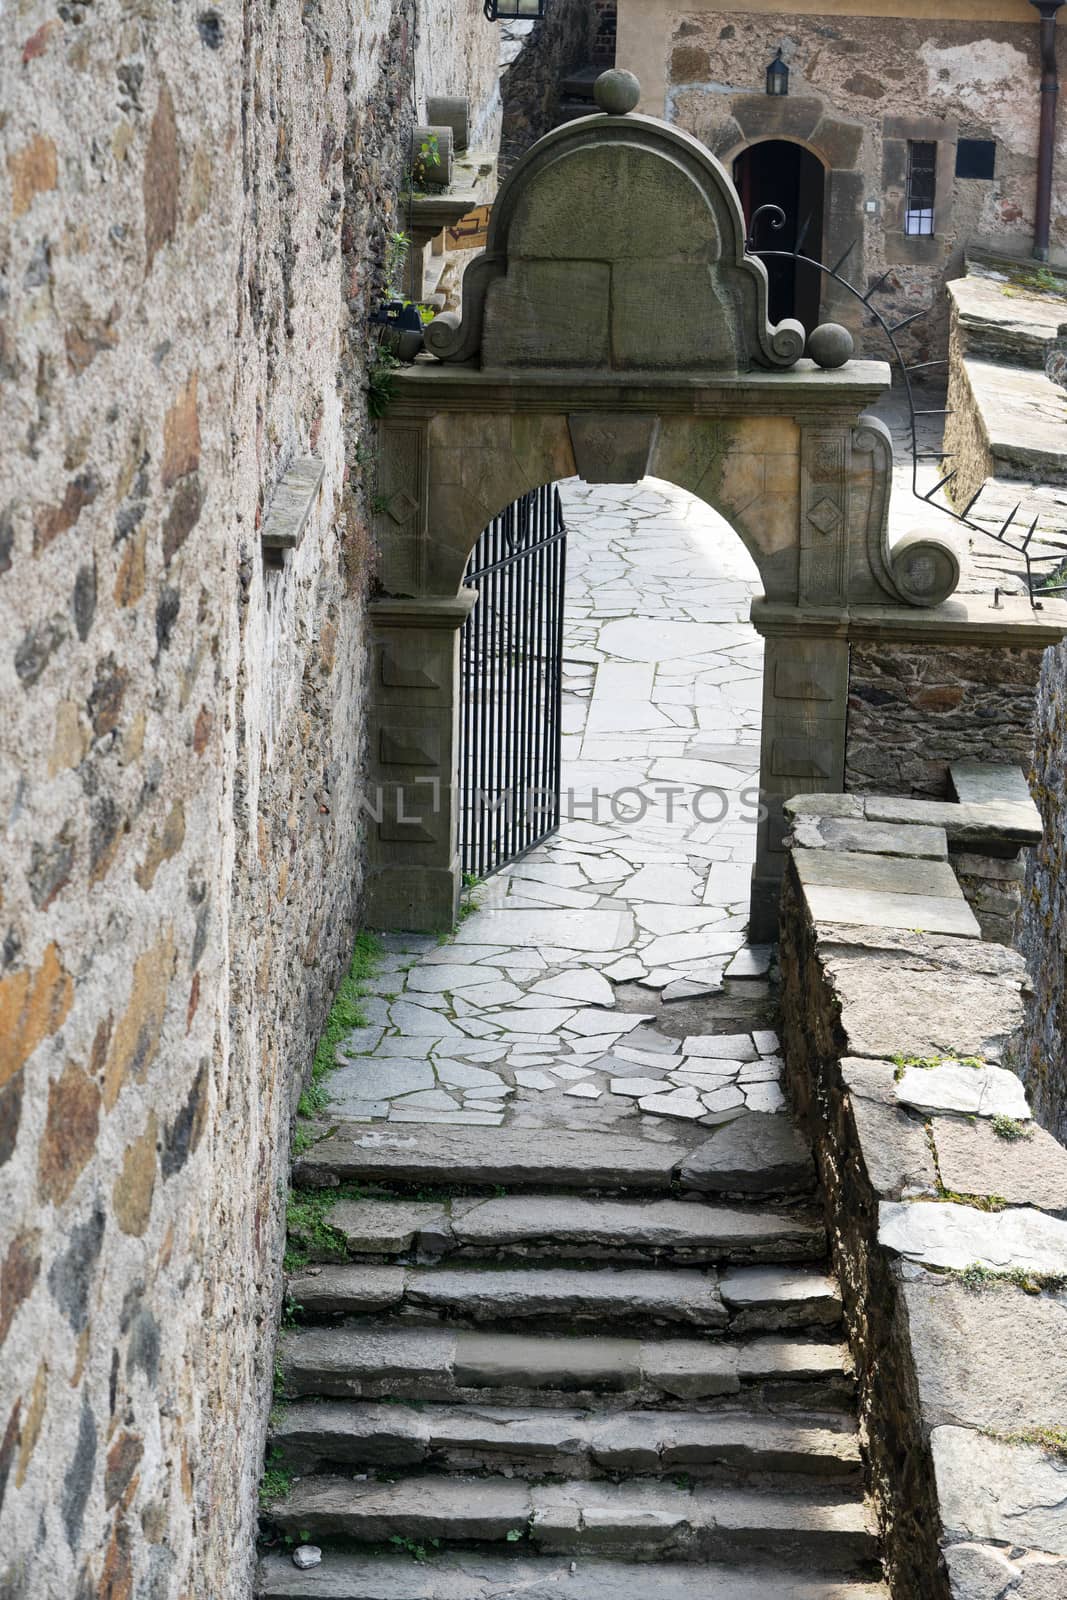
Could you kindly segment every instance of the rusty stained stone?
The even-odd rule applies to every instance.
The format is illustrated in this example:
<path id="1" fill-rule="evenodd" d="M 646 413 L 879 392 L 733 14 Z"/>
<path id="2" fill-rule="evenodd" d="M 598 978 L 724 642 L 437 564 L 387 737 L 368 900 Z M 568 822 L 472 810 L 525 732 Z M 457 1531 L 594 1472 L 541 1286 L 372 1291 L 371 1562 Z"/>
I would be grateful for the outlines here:
<path id="1" fill-rule="evenodd" d="M 194 371 L 164 418 L 164 442 L 162 466 L 162 486 L 168 489 L 181 478 L 196 471 L 199 465 L 200 437 L 197 397 L 198 385 L 198 372 Z"/>
<path id="2" fill-rule="evenodd" d="M 108 321 L 98 318 L 86 317 L 80 321 L 69 324 L 65 333 L 65 347 L 69 369 L 76 376 L 80 376 L 92 363 L 98 354 L 115 347 L 118 342 L 118 336 Z"/>
<path id="3" fill-rule="evenodd" d="M 130 1545 L 131 1541 L 129 1525 L 124 1518 L 115 1525 L 107 1546 L 102 1569 L 95 1591 L 96 1600 L 132 1600 L 134 1575 Z"/>
<path id="4" fill-rule="evenodd" d="M 16 217 L 26 214 L 37 194 L 56 189 L 58 181 L 58 167 L 56 147 L 51 139 L 38 133 L 28 144 L 8 155 L 7 165 L 12 185 L 12 213 Z"/>
<path id="5" fill-rule="evenodd" d="M 168 242 L 174 238 L 177 224 L 180 159 L 174 105 L 169 85 L 163 80 L 151 126 L 143 173 L 143 188 L 145 223 L 146 278 L 150 274 L 156 254 Z"/>
<path id="6" fill-rule="evenodd" d="M 121 715 L 128 678 L 128 673 L 117 665 L 114 655 L 109 653 L 97 663 L 95 680 L 87 702 L 87 707 L 91 720 L 95 737 L 100 738 L 114 730 Z"/>
<path id="7" fill-rule="evenodd" d="M 62 1026 L 73 1004 L 74 984 L 63 965 L 58 947 L 52 942 L 46 947 L 37 970 L 24 969 L 0 978 L 0 1086 L 5 1085 L 21 1068 L 39 1044 Z"/>
<path id="8" fill-rule="evenodd" d="M 157 1145 L 158 1125 L 154 1110 L 149 1115 L 143 1134 L 127 1146 L 119 1176 L 114 1185 L 112 1197 L 115 1216 L 121 1230 L 130 1236 L 141 1237 L 148 1226 L 157 1174 Z"/>
<path id="9" fill-rule="evenodd" d="M 171 506 L 163 525 L 162 538 L 164 563 L 168 565 L 183 544 L 199 519 L 203 504 L 203 498 L 199 478 L 196 473 L 191 473 L 179 481 Z"/>
<path id="10" fill-rule="evenodd" d="M 47 1402 L 48 1388 L 48 1367 L 46 1361 L 42 1359 L 38 1367 L 29 1401 L 25 1420 L 20 1430 L 18 1461 L 15 1480 L 18 1487 L 23 1485 L 38 1438 Z"/>
<path id="11" fill-rule="evenodd" d="M 18 1310 L 31 1294 L 39 1276 L 41 1264 L 39 1244 L 41 1236 L 37 1230 L 22 1230 L 12 1239 L 0 1269 L 0 1345 L 5 1340 Z"/>
<path id="12" fill-rule="evenodd" d="M 89 749 L 90 739 L 88 729 L 82 726 L 80 718 L 80 708 L 76 702 L 69 700 L 61 700 L 56 709 L 53 742 L 48 764 L 48 777 L 55 777 L 58 773 L 78 767 Z"/>
<path id="13" fill-rule="evenodd" d="M 106 1464 L 105 1487 L 105 1508 L 110 1510 L 125 1493 L 143 1456 L 144 1446 L 142 1437 L 124 1430 L 115 1439 L 108 1452 Z"/>
<path id="14" fill-rule="evenodd" d="M 963 700 L 965 691 L 961 685 L 938 685 L 920 689 L 914 694 L 912 703 L 918 708 L 935 712 L 945 712 L 957 709 Z"/>
<path id="15" fill-rule="evenodd" d="M 143 1081 L 159 1045 L 175 953 L 173 931 L 169 926 L 156 942 L 135 961 L 130 998 L 125 1011 L 113 1030 L 104 1071 L 104 1102 L 107 1109 L 112 1108 L 126 1080 Z"/>
<path id="16" fill-rule="evenodd" d="M 14 1459 L 20 1431 L 20 1419 L 22 1402 L 20 1397 L 15 1402 L 10 1413 L 0 1445 L 0 1502 L 4 1497 L 8 1480 Z"/>
<path id="17" fill-rule="evenodd" d="M 135 870 L 134 876 L 139 886 L 146 891 L 150 889 L 160 865 L 174 856 L 181 849 L 185 836 L 185 825 L 184 810 L 180 801 L 175 801 L 160 831 L 153 830 L 145 860 Z"/>
<path id="18" fill-rule="evenodd" d="M 22 50 L 22 62 L 25 66 L 31 61 L 39 58 L 45 54 L 49 41 L 56 32 L 62 34 L 62 22 L 57 18 L 53 18 L 37 29 L 26 41 Z"/>
<path id="19" fill-rule="evenodd" d="M 201 705 L 195 724 L 192 742 L 194 753 L 198 756 L 202 755 L 208 743 L 214 724 L 214 716 L 205 705 Z"/>
<path id="20" fill-rule="evenodd" d="M 121 609 L 135 604 L 142 598 L 145 590 L 145 557 L 147 534 L 142 528 L 126 544 L 116 575 L 113 593 L 115 604 Z"/>
<path id="21" fill-rule="evenodd" d="M 67 1199 L 94 1150 L 98 1131 L 101 1096 L 99 1085 L 74 1063 L 70 1061 L 59 1079 L 50 1083 L 45 1128 L 38 1154 L 38 1190 L 42 1202 L 61 1204 Z"/>
<path id="22" fill-rule="evenodd" d="M 210 201 L 213 173 L 213 166 L 210 151 L 202 144 L 197 145 L 190 165 L 187 189 L 188 200 L 185 219 L 187 226 L 193 226 L 206 209 Z"/>
<path id="23" fill-rule="evenodd" d="M 100 480 L 90 471 L 78 474 L 67 483 L 62 502 L 56 505 L 39 508 L 34 519 L 34 555 L 39 554 L 51 544 L 55 538 L 76 524 L 84 507 L 93 503 L 100 493 Z"/>

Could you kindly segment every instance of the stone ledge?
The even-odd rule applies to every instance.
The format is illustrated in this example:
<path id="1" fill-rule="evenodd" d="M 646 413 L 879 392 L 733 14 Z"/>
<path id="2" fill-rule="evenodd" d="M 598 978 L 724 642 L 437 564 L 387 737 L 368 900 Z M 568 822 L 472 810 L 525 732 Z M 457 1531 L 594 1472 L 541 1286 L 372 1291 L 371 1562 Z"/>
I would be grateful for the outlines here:
<path id="1" fill-rule="evenodd" d="M 1014 848 L 1004 829 L 1034 828 L 1019 774 L 963 767 L 952 774 L 960 805 L 853 796 L 801 797 L 785 804 L 795 829 L 782 899 L 780 960 L 783 982 L 782 1032 L 789 1092 L 813 1146 L 829 1209 L 836 1267 L 844 1291 L 846 1326 L 856 1366 L 893 1595 L 912 1600 L 1060 1600 L 1067 1592 L 1067 1464 L 1057 1449 L 1067 1418 L 1067 1302 L 1058 1284 L 1067 1274 L 1067 1151 L 1032 1121 L 1021 1082 L 1009 1068 L 1022 1013 L 1023 961 L 1013 950 L 983 940 L 819 920 L 819 895 L 839 852 L 846 882 L 856 878 L 857 830 L 885 830 L 883 865 L 871 871 L 880 884 L 896 866 L 917 886 L 916 869 L 945 862 L 909 849 L 908 833 L 944 831 L 950 845 L 962 824 Z"/>

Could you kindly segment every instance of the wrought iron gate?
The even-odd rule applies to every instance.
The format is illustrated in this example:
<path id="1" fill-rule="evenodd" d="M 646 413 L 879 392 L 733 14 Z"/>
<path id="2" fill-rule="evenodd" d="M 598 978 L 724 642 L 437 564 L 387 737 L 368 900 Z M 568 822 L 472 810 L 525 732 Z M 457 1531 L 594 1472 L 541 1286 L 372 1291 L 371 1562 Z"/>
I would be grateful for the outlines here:
<path id="1" fill-rule="evenodd" d="M 460 757 L 459 767 L 461 856 L 465 874 L 482 878 L 528 851 L 555 830 L 560 821 L 561 682 L 566 533 L 559 493 L 547 484 L 514 502 L 484 530 L 470 557 L 464 582 L 480 595 L 464 627 L 461 648 Z"/>

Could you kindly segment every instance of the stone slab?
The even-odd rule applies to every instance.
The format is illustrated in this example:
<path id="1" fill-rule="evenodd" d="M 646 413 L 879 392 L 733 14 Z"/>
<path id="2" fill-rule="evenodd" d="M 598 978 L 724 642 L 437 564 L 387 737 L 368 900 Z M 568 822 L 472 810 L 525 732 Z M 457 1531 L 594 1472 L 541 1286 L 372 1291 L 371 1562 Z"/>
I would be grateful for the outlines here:
<path id="1" fill-rule="evenodd" d="M 981 930 L 973 912 L 962 897 L 951 898 L 813 885 L 805 887 L 805 895 L 812 917 L 822 923 L 898 928 L 981 939 Z"/>
<path id="2" fill-rule="evenodd" d="M 728 1318 L 713 1274 L 681 1270 L 666 1271 L 602 1268 L 594 1270 L 545 1266 L 526 1269 L 483 1271 L 447 1268 L 410 1271 L 400 1291 L 408 1303 L 483 1321 L 546 1316 L 617 1319 L 649 1318 L 711 1328 L 724 1326 Z"/>
<path id="3" fill-rule="evenodd" d="M 1040 816 L 1032 802 L 1025 804 L 994 802 L 970 804 L 869 796 L 865 802 L 865 814 L 870 820 L 896 824 L 925 824 L 944 827 L 950 844 L 959 847 L 1005 844 L 1034 844 L 1039 842 L 1042 830 Z"/>
<path id="4" fill-rule="evenodd" d="M 330 1225 L 341 1230 L 347 1237 L 349 1250 L 354 1254 L 398 1254 L 411 1249 L 422 1231 L 431 1228 L 438 1232 L 448 1226 L 445 1206 L 438 1202 L 353 1200 L 344 1199 L 331 1208 L 327 1218 Z"/>
<path id="5" fill-rule="evenodd" d="M 973 761 L 957 761 L 949 763 L 949 775 L 957 800 L 965 804 L 1009 803 L 1025 806 L 1033 804 L 1030 788 L 1023 770 L 1015 764 L 998 764 Z"/>
<path id="6" fill-rule="evenodd" d="M 842 850 L 798 850 L 795 858 L 798 875 L 805 886 L 825 886 L 946 899 L 963 899 L 963 894 L 952 867 L 945 861 L 904 857 L 895 857 Z"/>
<path id="7" fill-rule="evenodd" d="M 455 1336 L 455 1380 L 460 1387 L 539 1389 L 544 1388 L 563 1391 L 618 1390 L 637 1387 L 640 1380 L 640 1345 L 633 1339 L 555 1339 L 460 1332 Z"/>
<path id="8" fill-rule="evenodd" d="M 873 1191 L 886 1198 L 899 1198 L 906 1194 L 937 1193 L 937 1172 L 923 1122 L 900 1106 L 895 1093 L 895 1067 L 892 1063 L 870 1062 L 847 1058 L 841 1064 L 842 1079 L 848 1092 L 850 1108 L 858 1139 L 859 1151 Z"/>
<path id="9" fill-rule="evenodd" d="M 1028 1205 L 1059 1216 L 1067 1215 L 1067 1151 L 1046 1130 L 1030 1122 L 1022 1138 L 1004 1139 L 989 1122 L 974 1123 L 954 1118 L 933 1117 L 930 1126 L 944 1187 L 957 1193 L 1000 1196 L 1013 1205 Z"/>
<path id="10" fill-rule="evenodd" d="M 1067 1459 L 1033 1445 L 1010 1443 L 986 1436 L 975 1430 L 948 1426 L 935 1428 L 930 1438 L 942 1525 L 950 1538 L 979 1538 L 1058 1553 L 1067 1552 Z"/>
<path id="11" fill-rule="evenodd" d="M 971 1066 L 955 1060 L 949 1060 L 930 1067 L 908 1066 L 895 1085 L 895 1096 L 899 1103 L 927 1114 L 942 1112 L 985 1118 L 1003 1116 L 1027 1122 L 1031 1117 L 1022 1083 L 1014 1073 L 996 1066 Z"/>
<path id="12" fill-rule="evenodd" d="M 792 830 L 795 846 L 807 850 L 851 851 L 895 857 L 945 861 L 948 856 L 948 837 L 944 827 L 928 825 L 903 825 L 866 820 L 861 817 L 810 817 L 800 814 Z"/>
<path id="13" fill-rule="evenodd" d="M 962 1271 L 974 1263 L 996 1271 L 1018 1269 L 1039 1274 L 1067 1276 L 1067 1222 L 1024 1207 L 993 1214 L 953 1202 L 909 1203 L 884 1201 L 879 1206 L 879 1242 L 884 1248 L 925 1265 Z"/>
<path id="14" fill-rule="evenodd" d="M 755 1193 L 768 1190 L 805 1192 L 815 1185 L 815 1169 L 810 1151 L 789 1115 L 750 1113 L 729 1122 L 691 1153 L 682 1166 L 680 1176 L 683 1188 L 700 1192 Z"/>
<path id="15" fill-rule="evenodd" d="M 888 1600 L 888 1590 L 881 1584 L 844 1578 L 798 1577 L 796 1572 L 764 1567 L 753 1569 L 672 1561 L 631 1563 L 583 1558 L 571 1574 L 559 1557 L 523 1558 L 455 1554 L 416 1564 L 407 1558 L 332 1553 L 329 1563 L 313 1572 L 299 1573 L 287 1557 L 266 1556 L 260 1566 L 259 1590 L 263 1600 L 606 1600 L 707 1600 L 712 1594 L 716 1600 Z"/>
<path id="16" fill-rule="evenodd" d="M 924 1422 L 928 1428 L 948 1423 L 1006 1433 L 1039 1427 L 1060 1428 L 1067 1413 L 1067 1305 L 1059 1295 L 1030 1295 L 1009 1282 L 975 1290 L 945 1275 L 923 1274 L 901 1284 L 913 1350 Z"/>
<path id="17" fill-rule="evenodd" d="M 436 1126 L 397 1133 L 342 1128 L 310 1149 L 299 1161 L 296 1174 L 328 1175 L 342 1181 L 376 1180 L 425 1184 L 526 1185 L 667 1190 L 676 1169 L 683 1163 L 691 1147 L 667 1133 L 655 1138 L 554 1128 L 545 1130 L 477 1129 Z"/>

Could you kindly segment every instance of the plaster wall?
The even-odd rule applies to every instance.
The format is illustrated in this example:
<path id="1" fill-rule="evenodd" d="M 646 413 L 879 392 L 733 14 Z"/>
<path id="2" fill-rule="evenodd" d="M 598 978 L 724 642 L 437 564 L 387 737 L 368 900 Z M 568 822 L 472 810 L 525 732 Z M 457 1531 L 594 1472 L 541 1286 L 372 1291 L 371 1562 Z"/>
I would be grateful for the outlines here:
<path id="1" fill-rule="evenodd" d="M 393 4 L 209 7 L 23 2 L 0 19 L 0 630 L 2 881 L 0 907 L 0 1594 L 224 1600 L 250 1594 L 257 1482 L 269 1396 L 291 1109 L 360 914 L 365 590 L 373 569 L 364 480 L 366 314 L 376 298 L 414 92 L 469 93 L 480 139 L 499 129 L 495 35 L 477 5 Z M 280 569 L 265 565 L 258 536 L 291 459 L 320 458 L 325 475 L 301 544 Z"/>

